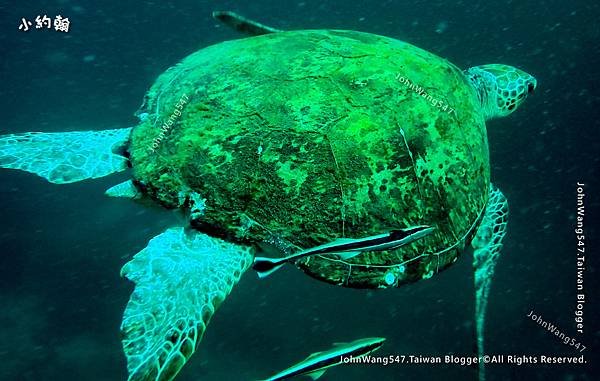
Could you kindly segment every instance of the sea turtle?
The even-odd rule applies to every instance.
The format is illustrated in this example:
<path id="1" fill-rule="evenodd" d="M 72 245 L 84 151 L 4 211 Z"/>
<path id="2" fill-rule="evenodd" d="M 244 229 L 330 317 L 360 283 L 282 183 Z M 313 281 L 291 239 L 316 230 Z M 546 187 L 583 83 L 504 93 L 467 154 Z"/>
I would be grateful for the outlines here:
<path id="1" fill-rule="evenodd" d="M 138 113 L 139 124 L 132 128 L 97 131 L 13 134 L 0 136 L 0 166 L 32 172 L 54 183 L 63 184 L 106 176 L 130 168 L 132 179 L 107 190 L 107 195 L 151 200 L 167 208 L 179 208 L 189 215 L 189 226 L 174 227 L 155 237 L 122 268 L 122 275 L 136 284 L 122 321 L 123 344 L 130 380 L 172 380 L 194 352 L 213 313 L 260 252 L 288 254 L 343 238 L 358 238 L 419 225 L 432 226 L 434 233 L 395 250 L 366 252 L 345 260 L 335 255 L 314 255 L 300 258 L 295 264 L 312 277 L 344 287 L 365 288 L 396 287 L 435 275 L 454 262 L 469 243 L 473 244 L 476 299 L 476 327 L 479 353 L 483 351 L 484 312 L 492 275 L 506 229 L 508 209 L 506 199 L 491 183 L 485 120 L 510 114 L 533 92 L 537 83 L 532 76 L 514 67 L 496 64 L 479 66 L 463 71 L 442 58 L 404 42 L 374 34 L 343 30 L 312 30 L 280 31 L 223 11 L 214 17 L 241 31 L 256 35 L 203 48 L 160 75 L 148 92 Z"/>

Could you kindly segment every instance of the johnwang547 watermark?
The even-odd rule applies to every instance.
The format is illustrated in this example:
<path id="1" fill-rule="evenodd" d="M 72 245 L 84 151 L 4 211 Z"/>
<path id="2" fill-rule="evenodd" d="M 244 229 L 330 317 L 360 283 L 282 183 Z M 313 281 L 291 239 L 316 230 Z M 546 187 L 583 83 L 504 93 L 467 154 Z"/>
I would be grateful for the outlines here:
<path id="1" fill-rule="evenodd" d="M 178 102 L 173 109 L 173 110 L 169 117 L 162 125 L 160 129 L 161 131 L 158 135 L 153 141 L 152 145 L 149 149 L 153 154 L 157 148 L 158 148 L 161 142 L 166 136 L 168 132 L 172 127 L 175 122 L 182 114 L 181 110 L 185 107 L 183 106 L 188 103 L 189 97 L 184 93 L 180 98 Z"/>
<path id="2" fill-rule="evenodd" d="M 454 113 L 456 116 L 456 110 L 447 104 L 440 100 L 435 98 L 430 94 L 426 92 L 424 88 L 420 86 L 415 84 L 405 77 L 399 74 L 395 77 L 398 81 L 411 89 L 431 103 L 432 106 L 437 107 L 449 114 Z"/>

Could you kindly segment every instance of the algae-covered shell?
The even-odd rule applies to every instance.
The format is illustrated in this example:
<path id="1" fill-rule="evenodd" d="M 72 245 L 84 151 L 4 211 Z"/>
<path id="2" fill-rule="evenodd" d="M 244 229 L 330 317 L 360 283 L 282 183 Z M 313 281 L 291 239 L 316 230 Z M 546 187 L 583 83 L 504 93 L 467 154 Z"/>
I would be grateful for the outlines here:
<path id="1" fill-rule="evenodd" d="M 146 116 L 133 131 L 130 152 L 135 177 L 152 197 L 167 207 L 180 207 L 182 196 L 195 191 L 205 199 L 204 216 L 194 224 L 200 230 L 238 243 L 257 245 L 266 240 L 292 252 L 344 237 L 358 238 L 416 225 L 430 225 L 436 228 L 433 234 L 395 251 L 365 253 L 348 260 L 316 256 L 303 259 L 296 264 L 307 273 L 322 280 L 351 287 L 383 287 L 396 286 L 430 276 L 452 263 L 474 233 L 488 197 L 489 167 L 486 131 L 476 96 L 460 69 L 443 59 L 404 42 L 371 34 L 351 31 L 317 30 L 285 32 L 221 43 L 196 52 L 160 76 L 147 95 L 139 115 Z"/>

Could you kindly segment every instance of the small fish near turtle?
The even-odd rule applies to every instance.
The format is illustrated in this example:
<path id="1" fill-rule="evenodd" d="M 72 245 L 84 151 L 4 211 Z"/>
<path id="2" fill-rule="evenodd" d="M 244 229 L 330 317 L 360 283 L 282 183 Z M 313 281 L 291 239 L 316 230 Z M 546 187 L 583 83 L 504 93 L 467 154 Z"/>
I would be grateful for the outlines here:
<path id="1" fill-rule="evenodd" d="M 402 41 L 373 34 L 346 30 L 277 30 L 229 12 L 215 12 L 215 18 L 252 37 L 218 43 L 195 52 L 159 76 L 146 95 L 135 127 L 100 131 L 21 133 L 0 136 L 0 167 L 31 172 L 59 185 L 102 177 L 128 170 L 132 179 L 107 190 L 107 195 L 154 203 L 188 213 L 189 225 L 170 228 L 153 239 L 122 268 L 121 274 L 136 285 L 124 313 L 121 332 L 130 380 L 172 380 L 194 353 L 213 314 L 262 251 L 261 243 L 272 243 L 279 249 L 273 251 L 312 277 L 339 286 L 357 288 L 391 288 L 432 277 L 456 261 L 470 243 L 474 248 L 475 316 L 478 353 L 482 355 L 486 302 L 508 222 L 508 203 L 502 192 L 491 184 L 486 120 L 512 114 L 536 88 L 538 82 L 530 75 L 509 65 L 489 64 L 463 70 L 433 54 Z M 454 106 L 456 113 L 442 112 L 417 93 L 397 83 L 398 74 L 419 85 L 431 95 Z M 396 246 L 390 243 L 391 232 L 431 226 L 427 233 Z M 187 102 L 168 129 L 161 129 L 159 121 L 167 119 L 184 94 Z M 359 246 L 353 250 L 341 250 L 342 241 Z M 341 251 L 332 253 L 331 244 Z M 160 144 L 153 144 L 160 133 Z"/>
<path id="2" fill-rule="evenodd" d="M 302 375 L 310 377 L 313 380 L 317 380 L 330 368 L 344 363 L 344 360 L 348 361 L 352 359 L 360 359 L 379 349 L 383 344 L 386 338 L 366 338 L 356 340 L 350 343 L 335 343 L 333 348 L 321 352 L 317 352 L 310 355 L 305 359 L 263 381 L 276 381 L 283 380 Z"/>

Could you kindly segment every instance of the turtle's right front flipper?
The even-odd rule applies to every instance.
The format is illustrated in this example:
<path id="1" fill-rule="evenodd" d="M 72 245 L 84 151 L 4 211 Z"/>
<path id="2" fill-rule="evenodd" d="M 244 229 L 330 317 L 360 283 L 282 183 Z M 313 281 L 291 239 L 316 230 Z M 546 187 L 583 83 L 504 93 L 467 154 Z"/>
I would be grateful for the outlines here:
<path id="1" fill-rule="evenodd" d="M 17 169 L 36 174 L 55 184 L 64 184 L 106 176 L 127 169 L 128 159 L 121 154 L 129 138 L 131 128 L 98 131 L 84 131 L 49 133 L 35 132 L 5 135 L 0 135 L 0 168 Z"/>
<path id="2" fill-rule="evenodd" d="M 506 198 L 501 191 L 492 185 L 490 188 L 489 199 L 486 208 L 485 214 L 472 243 L 474 250 L 473 259 L 475 291 L 475 328 L 478 357 L 481 358 L 485 355 L 484 350 L 484 334 L 486 310 L 492 280 L 495 270 L 496 264 L 499 258 L 503 244 L 502 242 L 507 230 L 508 216 L 508 203 Z M 479 361 L 479 381 L 485 381 L 485 362 Z"/>
<path id="3" fill-rule="evenodd" d="M 183 228 L 171 228 L 151 240 L 148 245 L 123 267 L 121 274 L 137 284 L 125 311 L 121 328 L 123 345 L 129 373 L 129 381 L 172 380 L 195 351 L 210 319 L 217 308 L 226 297 L 252 262 L 253 256 L 249 248 L 238 246 L 193 230 L 187 231 Z"/>

